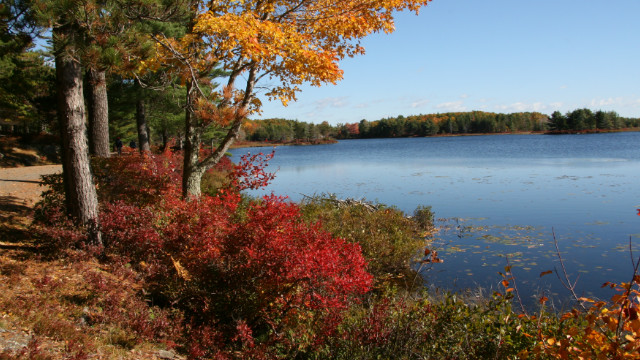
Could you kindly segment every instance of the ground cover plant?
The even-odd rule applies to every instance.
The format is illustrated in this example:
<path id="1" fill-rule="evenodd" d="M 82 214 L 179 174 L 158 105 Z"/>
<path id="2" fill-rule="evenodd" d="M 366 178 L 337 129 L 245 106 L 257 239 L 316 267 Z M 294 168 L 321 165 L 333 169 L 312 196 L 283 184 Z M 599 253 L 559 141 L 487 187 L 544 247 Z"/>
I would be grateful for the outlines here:
<path id="1" fill-rule="evenodd" d="M 83 232 L 65 219 L 59 179 L 49 177 L 51 187 L 37 209 L 36 219 L 30 231 L 38 235 L 34 256 L 0 256 L 1 328 L 25 327 L 35 336 L 25 349 L 0 351 L 0 359 L 26 358 L 150 358 L 161 349 L 192 359 L 270 359 L 274 358 L 317 359 L 427 358 L 456 359 L 577 358 L 638 359 L 640 321 L 637 315 L 640 278 L 635 272 L 628 283 L 606 285 L 619 290 L 611 302 L 593 302 L 564 314 L 557 314 L 545 308 L 548 299 L 540 298 L 540 309 L 526 313 L 513 305 L 517 279 L 508 267 L 498 279 L 504 290 L 484 296 L 428 291 L 417 286 L 411 260 L 435 266 L 440 259 L 429 250 L 425 237 L 430 231 L 432 213 L 428 208 L 419 208 L 412 217 L 382 205 L 317 196 L 297 205 L 273 195 L 254 200 L 240 194 L 240 189 L 262 186 L 273 178 L 264 169 L 269 155 L 249 155 L 237 164 L 220 164 L 216 182 L 200 200 L 184 201 L 180 195 L 180 155 L 168 152 L 158 155 L 129 154 L 99 161 L 96 172 L 104 248 L 86 247 Z"/>

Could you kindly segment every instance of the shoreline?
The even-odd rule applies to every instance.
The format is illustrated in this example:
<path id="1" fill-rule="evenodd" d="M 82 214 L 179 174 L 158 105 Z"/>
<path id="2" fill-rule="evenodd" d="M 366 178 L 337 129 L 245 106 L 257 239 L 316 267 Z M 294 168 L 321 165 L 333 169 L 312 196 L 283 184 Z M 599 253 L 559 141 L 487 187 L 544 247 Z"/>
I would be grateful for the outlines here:
<path id="1" fill-rule="evenodd" d="M 329 139 L 327 140 L 321 140 L 313 142 L 309 141 L 302 141 L 280 142 L 273 142 L 263 141 L 265 142 L 257 141 L 238 141 L 231 145 L 230 149 L 244 148 L 255 147 L 267 147 L 290 146 L 306 146 L 321 145 L 334 144 L 339 141 L 335 139 Z"/>
<path id="2" fill-rule="evenodd" d="M 469 133 L 447 134 L 441 134 L 422 136 L 383 137 L 361 137 L 334 139 L 331 142 L 326 140 L 317 142 L 271 142 L 249 141 L 235 142 L 230 149 L 256 147 L 267 147 L 290 146 L 305 146 L 335 144 L 339 141 L 346 140 L 385 139 L 421 138 L 457 137 L 478 136 L 497 136 L 520 135 L 585 135 L 611 133 L 632 132 L 640 132 L 640 128 L 626 128 L 622 129 L 602 130 L 600 129 L 576 131 L 527 131 L 513 132 L 491 133 Z"/>

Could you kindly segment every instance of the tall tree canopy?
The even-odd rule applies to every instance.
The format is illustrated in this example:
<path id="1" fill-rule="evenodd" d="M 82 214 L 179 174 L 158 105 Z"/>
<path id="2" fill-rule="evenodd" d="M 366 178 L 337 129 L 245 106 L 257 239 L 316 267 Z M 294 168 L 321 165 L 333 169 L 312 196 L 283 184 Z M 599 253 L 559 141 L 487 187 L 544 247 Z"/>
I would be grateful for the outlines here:
<path id="1" fill-rule="evenodd" d="M 198 1 L 193 7 L 194 11 L 187 34 L 178 39 L 160 35 L 155 37 L 159 47 L 157 61 L 146 63 L 145 68 L 150 70 L 167 63 L 173 64 L 188 87 L 184 175 L 183 192 L 185 196 L 200 195 L 200 179 L 205 170 L 217 163 L 238 135 L 243 117 L 260 109 L 260 101 L 257 97 L 256 84 L 265 77 L 275 83 L 265 94 L 270 99 L 278 99 L 285 104 L 294 99 L 301 84 L 306 82 L 316 86 L 341 80 L 343 73 L 339 66 L 340 59 L 365 53 L 358 40 L 374 32 L 391 32 L 394 28 L 393 15 L 394 11 L 409 10 L 417 12 L 431 0 L 281 0 L 273 1 L 251 0 Z M 201 160 L 198 153 L 203 128 L 213 123 L 228 128 L 228 133 L 215 152 Z M 221 69 L 227 73 L 224 84 L 213 91 L 207 91 L 213 69 Z"/>

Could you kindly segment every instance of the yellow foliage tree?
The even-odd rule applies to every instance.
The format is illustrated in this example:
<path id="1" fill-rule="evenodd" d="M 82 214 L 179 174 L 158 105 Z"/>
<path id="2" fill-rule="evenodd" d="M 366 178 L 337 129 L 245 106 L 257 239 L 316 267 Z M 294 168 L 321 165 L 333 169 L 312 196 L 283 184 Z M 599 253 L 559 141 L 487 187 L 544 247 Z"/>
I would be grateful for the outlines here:
<path id="1" fill-rule="evenodd" d="M 163 65 L 171 64 L 188 88 L 185 134 L 185 153 L 183 191 L 185 197 L 200 195 L 200 180 L 205 171 L 217 163 L 237 137 L 244 118 L 260 109 L 261 102 L 256 95 L 256 85 L 260 80 L 269 79 L 274 85 L 268 88 L 266 95 L 270 100 L 279 99 L 284 104 L 294 100 L 300 84 L 307 83 L 316 86 L 328 83 L 335 84 L 344 74 L 338 65 L 341 59 L 365 53 L 359 39 L 375 32 L 391 33 L 394 29 L 394 11 L 410 10 L 416 13 L 431 0 L 214 0 L 194 2 L 192 15 L 187 35 L 178 39 L 158 35 L 154 37 L 158 45 L 157 59 L 143 66 L 147 70 Z M 204 158 L 200 158 L 199 150 L 203 128 L 214 123 L 229 130 L 215 152 Z M 211 85 L 211 75 L 216 68 L 226 72 L 224 85 L 216 87 Z"/>

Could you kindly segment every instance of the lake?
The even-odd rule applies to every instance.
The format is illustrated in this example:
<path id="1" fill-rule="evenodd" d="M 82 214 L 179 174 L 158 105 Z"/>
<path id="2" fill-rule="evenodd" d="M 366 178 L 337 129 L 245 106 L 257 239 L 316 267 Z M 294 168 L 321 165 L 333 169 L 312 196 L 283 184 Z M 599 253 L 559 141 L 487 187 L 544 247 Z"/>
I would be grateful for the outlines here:
<path id="1" fill-rule="evenodd" d="M 347 140 L 331 145 L 279 147 L 267 170 L 277 170 L 276 180 L 266 189 L 252 194 L 276 193 L 298 202 L 305 194 L 334 193 L 339 197 L 363 198 L 395 206 L 410 215 L 418 205 L 431 206 L 443 229 L 433 243 L 445 262 L 422 272 L 426 284 L 453 290 L 471 288 L 500 289 L 498 271 L 503 271 L 508 255 L 523 301 L 533 303 L 542 292 L 559 303 L 569 295 L 555 275 L 540 277 L 541 272 L 560 268 L 552 234 L 554 230 L 566 266 L 579 295 L 608 298 L 611 293 L 599 287 L 606 281 L 628 282 L 633 274 L 628 239 L 633 241 L 633 256 L 640 257 L 640 219 L 636 209 L 640 207 L 640 132 L 621 133 L 578 135 L 503 135 L 390 139 Z M 234 160 L 243 153 L 270 152 L 268 148 L 234 149 Z"/>

